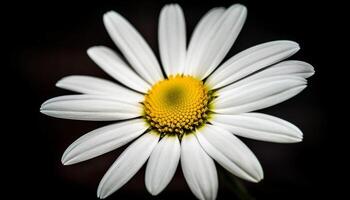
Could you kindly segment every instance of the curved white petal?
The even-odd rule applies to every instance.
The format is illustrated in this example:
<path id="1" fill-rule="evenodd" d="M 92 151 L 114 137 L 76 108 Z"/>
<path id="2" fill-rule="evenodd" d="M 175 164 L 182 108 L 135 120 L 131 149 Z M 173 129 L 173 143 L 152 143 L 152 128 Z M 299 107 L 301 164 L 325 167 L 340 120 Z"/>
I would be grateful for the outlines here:
<path id="1" fill-rule="evenodd" d="M 202 41 L 206 39 L 207 35 L 210 30 L 217 22 L 225 11 L 225 9 L 220 7 L 218 8 L 214 8 L 208 11 L 201 19 L 195 28 L 190 40 L 187 52 L 185 69 L 184 70 L 185 74 L 193 74 L 193 73 L 195 69 L 193 65 L 187 64 L 188 63 L 197 56 L 198 50 L 202 48 L 203 43 Z"/>
<path id="2" fill-rule="evenodd" d="M 80 120 L 99 121 L 119 120 L 133 118 L 141 116 L 142 110 L 141 105 L 137 102 L 123 102 L 113 97 L 108 96 L 94 95 L 73 95 L 61 96 L 50 99 L 43 103 L 39 111 L 50 116 L 59 118 Z"/>
<path id="3" fill-rule="evenodd" d="M 263 171 L 261 166 L 254 154 L 250 151 L 248 147 L 235 136 L 226 130 L 219 127 L 207 124 L 204 128 L 197 131 L 196 136 L 199 142 L 205 151 L 215 160 L 226 169 L 230 172 L 243 179 L 254 182 L 257 182 L 263 179 Z"/>
<path id="4" fill-rule="evenodd" d="M 145 93 L 152 87 L 148 83 L 141 78 L 132 70 L 126 64 L 114 51 L 107 47 L 101 46 L 95 46 L 88 49 L 87 52 L 90 58 L 98 65 L 107 73 L 118 81 L 126 86 L 143 93 Z"/>
<path id="5" fill-rule="evenodd" d="M 210 121 L 213 125 L 221 127 L 231 132 L 236 135 L 253 139 L 272 142 L 285 143 L 289 143 L 300 142 L 303 136 L 302 132 L 294 125 L 286 121 L 279 118 L 264 114 L 258 113 L 242 113 L 244 114 L 232 115 L 227 115 L 215 114 Z"/>
<path id="6" fill-rule="evenodd" d="M 104 14 L 103 20 L 108 33 L 123 54 L 138 74 L 151 84 L 153 84 L 162 79 L 163 77 L 158 61 L 151 49 L 146 42 L 138 32 L 126 19 L 116 12 L 110 11 Z"/>
<path id="7" fill-rule="evenodd" d="M 223 64 L 207 79 L 206 83 L 213 89 L 219 88 L 227 85 L 261 69 L 268 66 L 278 62 L 291 56 L 295 53 L 300 49 L 298 44 L 294 42 L 290 41 L 274 41 L 261 44 L 257 45 L 239 53 L 228 60 Z"/>
<path id="8" fill-rule="evenodd" d="M 153 151 L 151 155 L 147 164 L 145 178 L 145 182 L 147 190 L 153 195 L 159 194 L 170 182 L 174 175 L 179 162 L 181 149 L 179 140 L 177 136 L 171 136 L 167 135 L 161 139 L 161 140 L 157 145 Z"/>
<path id="9" fill-rule="evenodd" d="M 230 89 L 235 88 L 253 81 L 260 79 L 276 76 L 284 76 L 282 75 L 295 76 L 304 78 L 308 78 L 311 76 L 315 73 L 314 69 L 311 65 L 307 63 L 302 61 L 292 60 L 287 60 L 289 61 L 284 61 L 267 68 L 267 69 L 263 70 L 245 78 L 236 82 L 229 86 Z M 225 88 L 222 89 L 225 90 Z"/>
<path id="10" fill-rule="evenodd" d="M 190 73 L 198 78 L 203 79 L 209 75 L 219 64 L 223 59 L 233 44 L 242 28 L 246 18 L 247 10 L 244 6 L 239 4 L 235 4 L 227 9 L 221 16 L 221 17 L 214 22 L 211 27 L 206 28 L 206 32 L 203 32 L 199 39 L 196 39 L 196 42 L 201 43 L 197 45 L 193 44 L 198 48 L 188 48 L 188 56 L 186 62 L 186 68 L 190 68 Z"/>
<path id="11" fill-rule="evenodd" d="M 110 81 L 95 77 L 90 76 L 76 75 L 71 75 L 73 76 L 68 76 L 61 79 L 56 83 L 57 87 L 69 90 L 76 92 L 87 94 L 98 95 L 107 95 L 115 97 L 119 97 L 119 100 L 124 101 L 130 102 L 131 101 L 135 102 L 139 102 L 143 101 L 144 97 L 140 94 Z"/>
<path id="12" fill-rule="evenodd" d="M 110 195 L 121 187 L 131 179 L 143 165 L 146 161 L 150 155 L 152 151 L 158 142 L 159 138 L 159 135 L 155 133 L 146 133 L 130 145 L 118 158 L 109 169 L 104 176 L 100 182 L 98 187 L 97 194 L 99 198 L 103 199 Z"/>
<path id="13" fill-rule="evenodd" d="M 259 79 L 237 87 L 230 88 L 230 86 L 216 92 L 218 96 L 212 103 L 214 112 L 218 113 L 227 114 L 237 114 L 256 110 L 261 109 L 277 104 L 286 100 L 294 96 L 303 90 L 306 86 L 306 81 L 304 78 L 293 76 L 277 76 L 261 79 Z"/>
<path id="14" fill-rule="evenodd" d="M 158 36 L 160 56 L 162 63 L 162 65 L 167 75 L 167 76 L 172 75 L 184 73 L 183 72 L 186 56 L 186 27 L 184 15 L 182 10 L 180 6 L 176 4 L 171 4 L 163 7 L 163 8 L 160 14 L 159 23 Z"/>
<path id="15" fill-rule="evenodd" d="M 63 155 L 61 160 L 64 165 L 69 165 L 84 161 L 95 157 L 101 155 L 105 153 L 113 150 L 131 141 L 146 131 L 148 127 L 142 119 L 135 119 L 121 122 L 106 126 L 92 131 L 82 136 L 70 145 L 66 150 Z"/>
<path id="16" fill-rule="evenodd" d="M 218 180 L 217 173 L 215 165 L 213 161 L 202 148 L 196 138 L 193 134 L 189 134 L 183 136 L 181 143 L 181 164 L 183 173 L 186 181 L 189 187 L 193 193 L 198 199 L 205 200 L 213 200 L 217 197 L 218 184 Z"/>

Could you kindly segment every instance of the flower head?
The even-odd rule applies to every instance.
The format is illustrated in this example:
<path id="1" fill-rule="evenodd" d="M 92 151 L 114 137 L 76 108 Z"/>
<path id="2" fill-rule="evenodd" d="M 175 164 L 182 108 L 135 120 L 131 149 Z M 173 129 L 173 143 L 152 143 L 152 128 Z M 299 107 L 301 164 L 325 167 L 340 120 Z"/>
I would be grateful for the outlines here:
<path id="1" fill-rule="evenodd" d="M 199 199 L 216 199 L 218 187 L 218 179 L 214 160 L 230 172 L 243 179 L 254 182 L 260 181 L 263 177 L 263 170 L 257 158 L 236 135 L 259 140 L 284 143 L 301 142 L 303 133 L 295 126 L 284 120 L 264 114 L 251 112 L 280 103 L 296 95 L 306 87 L 306 79 L 314 74 L 313 66 L 301 61 L 281 61 L 291 56 L 299 50 L 299 46 L 296 42 L 282 40 L 264 43 L 241 52 L 220 64 L 235 41 L 246 19 L 247 10 L 243 5 L 235 4 L 228 8 L 213 8 L 198 23 L 187 47 L 186 42 L 185 20 L 182 10 L 178 5 L 173 4 L 164 6 L 159 17 L 159 44 L 161 65 L 146 42 L 127 20 L 117 13 L 112 11 L 106 13 L 103 18 L 107 31 L 126 59 L 129 65 L 119 55 L 109 48 L 102 46 L 91 47 L 87 52 L 91 59 L 110 75 L 118 81 L 117 83 L 89 76 L 68 76 L 57 82 L 58 87 L 81 93 L 77 95 L 60 96 L 44 102 L 41 107 L 41 112 L 50 116 L 68 119 L 102 121 L 116 121 L 115 123 L 92 131 L 82 136 L 69 146 L 62 156 L 62 164 L 68 165 L 87 160 L 108 152 L 134 140 L 118 158 L 103 177 L 99 185 L 97 194 L 99 198 L 107 197 L 124 185 L 147 162 L 145 180 L 147 190 L 153 195 L 160 193 L 172 179 L 180 160 L 184 176 L 193 194 Z"/>
<path id="2" fill-rule="evenodd" d="M 155 84 L 152 88 L 146 95 L 143 103 L 145 112 L 145 117 L 151 128 L 156 130 L 159 134 L 176 134 L 181 138 L 184 133 L 191 133 L 197 128 L 205 124 L 209 114 L 209 105 L 212 99 L 212 93 L 209 93 L 203 82 L 190 76 L 176 75 L 177 76 L 172 76 Z"/>

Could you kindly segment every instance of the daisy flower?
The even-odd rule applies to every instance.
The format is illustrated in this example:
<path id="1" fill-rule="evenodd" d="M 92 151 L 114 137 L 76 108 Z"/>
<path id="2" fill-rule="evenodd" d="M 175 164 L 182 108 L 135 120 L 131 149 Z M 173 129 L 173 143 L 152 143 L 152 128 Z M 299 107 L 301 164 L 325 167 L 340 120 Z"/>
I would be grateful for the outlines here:
<path id="1" fill-rule="evenodd" d="M 314 74 L 313 67 L 308 63 L 291 60 L 280 62 L 296 53 L 299 49 L 299 45 L 292 41 L 281 40 L 264 43 L 250 48 L 239 53 L 226 61 L 222 62 L 243 27 L 247 14 L 247 8 L 237 3 L 227 8 L 213 8 L 199 21 L 187 46 L 186 41 L 185 19 L 181 7 L 175 4 L 164 6 L 160 13 L 158 34 L 160 57 L 160 64 L 147 43 L 133 26 L 117 12 L 111 11 L 103 15 L 104 26 L 128 63 L 110 48 L 103 46 L 94 46 L 87 50 L 89 57 L 108 74 L 117 80 L 117 83 L 89 76 L 68 76 L 58 81 L 57 86 L 69 90 L 83 94 L 61 96 L 47 100 L 42 105 L 40 111 L 49 116 L 66 119 L 100 121 L 114 121 L 113 124 L 94 130 L 84 135 L 71 144 L 63 154 L 62 163 L 66 166 L 90 159 L 113 150 L 134 140 L 117 159 L 103 177 L 98 187 L 97 194 L 98 198 L 105 198 L 116 191 L 132 178 L 135 173 L 147 162 L 145 177 L 146 188 L 153 195 L 159 194 L 169 183 L 174 175 L 180 160 L 182 170 L 186 181 L 193 194 L 199 199 L 215 199 L 218 191 L 218 178 L 214 160 L 231 173 L 247 181 L 257 182 L 263 179 L 263 169 L 252 151 L 236 136 L 271 142 L 288 143 L 300 142 L 303 134 L 297 127 L 286 121 L 269 115 L 253 112 L 277 104 L 296 95 L 306 88 L 306 79 Z"/>

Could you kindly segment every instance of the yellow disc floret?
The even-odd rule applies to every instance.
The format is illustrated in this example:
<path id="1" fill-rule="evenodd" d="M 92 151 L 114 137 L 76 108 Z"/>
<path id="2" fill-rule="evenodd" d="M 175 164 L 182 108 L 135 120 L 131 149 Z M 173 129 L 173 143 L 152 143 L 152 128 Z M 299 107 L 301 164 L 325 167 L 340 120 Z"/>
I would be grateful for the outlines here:
<path id="1" fill-rule="evenodd" d="M 208 107 L 211 99 L 211 95 L 205 86 L 202 81 L 190 76 L 177 75 L 175 76 L 171 76 L 167 79 L 158 82 L 151 88 L 145 96 L 145 99 L 143 103 L 144 107 L 144 114 L 145 118 L 152 128 L 162 134 L 174 133 L 182 136 L 184 133 L 193 131 L 195 128 L 200 126 L 206 122 L 209 110 Z"/>

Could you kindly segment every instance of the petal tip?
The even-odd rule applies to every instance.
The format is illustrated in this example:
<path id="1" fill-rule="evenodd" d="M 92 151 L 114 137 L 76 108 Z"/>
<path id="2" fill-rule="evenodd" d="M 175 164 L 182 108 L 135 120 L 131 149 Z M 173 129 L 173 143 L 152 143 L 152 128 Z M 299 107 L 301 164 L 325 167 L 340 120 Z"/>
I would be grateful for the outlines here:
<path id="1" fill-rule="evenodd" d="M 106 198 L 107 195 L 102 193 L 104 193 L 102 190 L 101 182 L 99 186 L 98 185 L 97 194 L 97 198 L 102 199 Z"/>
<path id="2" fill-rule="evenodd" d="M 62 166 L 63 165 L 65 166 L 69 165 L 65 160 L 61 159 Z"/>
<path id="3" fill-rule="evenodd" d="M 242 17 L 242 14 L 245 19 L 246 16 L 248 11 L 246 6 L 242 4 L 239 3 L 235 4 L 234 4 L 227 9 L 231 9 L 234 10 L 239 9 L 240 14 Z"/>
<path id="4" fill-rule="evenodd" d="M 104 199 L 109 196 L 107 195 L 103 195 L 105 196 L 98 196 L 99 199 Z"/>
<path id="5" fill-rule="evenodd" d="M 60 88 L 64 87 L 66 80 L 70 78 L 71 77 L 73 76 L 67 76 L 65 77 L 64 77 L 58 80 L 55 84 L 56 87 Z"/>
<path id="6" fill-rule="evenodd" d="M 282 45 L 286 47 L 284 48 L 288 48 L 288 49 L 296 52 L 297 51 L 300 49 L 300 45 L 296 42 L 291 40 L 274 40 L 276 41 L 266 42 L 269 43 L 277 45 Z"/>
<path id="7" fill-rule="evenodd" d="M 178 3 L 169 3 L 171 4 L 167 4 L 163 7 L 180 7 Z"/>
<path id="8" fill-rule="evenodd" d="M 101 50 L 105 47 L 101 46 L 93 46 L 91 47 L 90 47 L 86 50 L 87 54 L 91 57 L 92 56 L 96 53 L 97 50 Z"/>
<path id="9" fill-rule="evenodd" d="M 103 16 L 104 19 L 109 16 L 113 15 L 117 13 L 116 11 L 111 10 L 106 12 L 105 12 Z"/>
<path id="10" fill-rule="evenodd" d="M 255 179 L 255 183 L 261 182 L 264 178 L 263 176 L 261 177 L 260 177 L 257 179 Z"/>
<path id="11" fill-rule="evenodd" d="M 45 115 L 49 115 L 47 113 L 47 110 L 45 110 L 45 105 L 41 105 L 39 112 Z"/>
<path id="12" fill-rule="evenodd" d="M 64 154 L 61 159 L 61 161 L 62 165 L 66 166 L 74 164 L 76 162 L 72 162 L 72 159 L 67 159 L 67 155 L 65 154 Z"/>
<path id="13" fill-rule="evenodd" d="M 293 136 L 290 136 L 285 139 L 286 140 L 279 142 L 282 143 L 297 143 L 302 142 L 303 138 L 303 134 L 300 130 L 296 130 L 298 131 L 294 132 Z"/>
<path id="14" fill-rule="evenodd" d="M 110 188 L 106 187 L 108 188 L 103 187 L 105 186 L 105 178 L 104 176 L 99 184 L 97 191 L 97 197 L 100 199 L 104 199 L 111 195 L 114 192 L 111 192 Z"/>
<path id="15" fill-rule="evenodd" d="M 66 165 L 64 166 L 69 165 L 67 161 L 67 158 L 66 153 L 65 151 L 61 158 L 61 161 L 62 165 Z"/>
<path id="16" fill-rule="evenodd" d="M 103 14 L 103 22 L 106 27 L 109 27 L 107 26 L 111 24 L 109 23 L 113 23 L 111 22 L 116 20 L 114 18 L 119 16 L 118 13 L 112 10 L 111 11 L 107 11 L 107 12 Z"/>
<path id="17" fill-rule="evenodd" d="M 155 187 L 154 186 L 151 182 L 152 182 L 149 178 L 148 180 L 146 176 L 145 179 L 146 177 L 145 182 L 146 190 L 153 196 L 154 196 L 158 195 L 161 191 Z"/>
<path id="18" fill-rule="evenodd" d="M 259 172 L 255 172 L 258 173 L 254 175 L 256 176 L 251 176 L 249 180 L 250 181 L 254 183 L 257 183 L 263 180 L 264 178 L 264 174 L 262 170 L 262 168 L 261 168 L 257 171 Z"/>
<path id="19" fill-rule="evenodd" d="M 87 53 L 89 57 L 92 57 L 93 54 L 95 49 L 97 48 L 94 46 L 89 48 L 86 50 L 86 54 Z"/>
<path id="20" fill-rule="evenodd" d="M 153 196 L 157 196 L 161 191 L 159 189 L 151 188 L 146 186 L 147 191 Z"/>
<path id="21" fill-rule="evenodd" d="M 298 136 L 292 139 L 294 140 L 291 142 L 298 143 L 303 141 L 303 136 L 301 135 L 302 136 Z"/>
<path id="22" fill-rule="evenodd" d="M 100 199 L 104 199 L 108 196 L 102 196 L 101 194 L 97 194 L 97 198 Z"/>
<path id="23" fill-rule="evenodd" d="M 314 68 L 311 64 L 307 63 L 309 67 L 310 71 L 310 73 L 309 77 L 313 76 L 315 73 L 315 69 Z"/>
<path id="24" fill-rule="evenodd" d="M 246 6 L 240 3 L 235 3 L 237 4 L 233 4 L 233 5 L 229 7 L 237 7 L 241 9 L 245 9 L 246 10 L 247 9 Z"/>
<path id="25" fill-rule="evenodd" d="M 292 52 L 296 52 L 300 50 L 300 46 L 297 42 L 289 40 L 284 41 L 287 43 L 289 43 L 289 45 L 290 45 L 292 50 L 294 51 Z"/>

